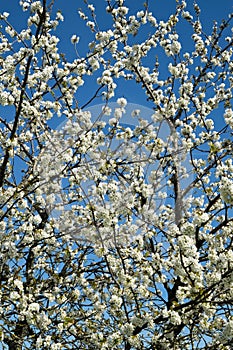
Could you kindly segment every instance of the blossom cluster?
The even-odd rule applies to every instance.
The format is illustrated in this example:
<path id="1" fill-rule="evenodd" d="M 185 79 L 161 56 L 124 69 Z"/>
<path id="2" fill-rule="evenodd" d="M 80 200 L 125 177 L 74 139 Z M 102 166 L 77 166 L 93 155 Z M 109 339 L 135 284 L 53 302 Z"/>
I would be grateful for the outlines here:
<path id="1" fill-rule="evenodd" d="M 25 28 L 16 29 L 8 12 L 1 13 L 0 74 L 0 153 L 0 261 L 1 299 L 0 314 L 0 342 L 3 348 L 42 349 L 178 349 L 231 349 L 232 335 L 232 220 L 233 195 L 232 130 L 233 125 L 232 100 L 233 78 L 231 16 L 219 25 L 215 22 L 211 33 L 204 33 L 205 23 L 201 23 L 200 10 L 197 4 L 189 12 L 186 1 L 177 1 L 175 13 L 169 15 L 167 20 L 160 20 L 154 15 L 149 1 L 136 10 L 124 0 L 106 1 L 106 23 L 98 16 L 100 3 L 84 1 L 84 7 L 78 10 L 80 28 L 84 26 L 90 40 L 86 54 L 82 46 L 83 36 L 73 30 L 68 41 L 73 51 L 66 56 L 61 52 L 62 41 L 56 28 L 66 19 L 53 1 L 19 0 L 22 10 L 27 18 Z M 180 27 L 190 33 L 190 46 L 183 41 Z M 133 91 L 137 104 L 130 104 Z"/>

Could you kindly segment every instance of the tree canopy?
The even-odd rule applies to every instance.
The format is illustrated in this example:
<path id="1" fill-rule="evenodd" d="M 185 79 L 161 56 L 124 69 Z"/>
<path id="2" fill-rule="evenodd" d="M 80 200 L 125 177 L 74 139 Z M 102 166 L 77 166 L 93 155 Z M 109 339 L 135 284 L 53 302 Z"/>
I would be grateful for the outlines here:
<path id="1" fill-rule="evenodd" d="M 232 232 L 233 180 L 232 145 L 233 111 L 232 106 L 233 64 L 232 13 L 220 23 L 214 22 L 211 30 L 207 33 L 201 20 L 201 9 L 196 1 L 191 7 L 184 1 L 174 1 L 176 7 L 164 21 L 157 18 L 149 1 L 132 3 L 128 0 L 79 2 L 76 27 L 71 37 L 59 38 L 59 28 L 66 19 L 55 1 L 20 0 L 20 16 L 26 20 L 20 29 L 7 12 L 0 14 L 0 233 L 1 250 L 0 255 L 0 338 L 2 349 L 16 350 L 37 349 L 140 350 L 231 349 L 233 338 L 233 239 Z M 68 52 L 63 52 L 58 39 L 67 40 Z"/>

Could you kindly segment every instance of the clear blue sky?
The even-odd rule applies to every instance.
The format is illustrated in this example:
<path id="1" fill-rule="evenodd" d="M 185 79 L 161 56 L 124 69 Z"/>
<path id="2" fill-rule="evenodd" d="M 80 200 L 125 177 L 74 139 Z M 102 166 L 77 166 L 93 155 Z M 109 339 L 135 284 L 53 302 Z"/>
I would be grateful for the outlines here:
<path id="1" fill-rule="evenodd" d="M 84 24 L 82 26 L 77 13 L 78 8 L 85 8 L 84 0 L 54 0 L 54 9 L 56 10 L 60 9 L 65 17 L 65 21 L 60 26 L 57 32 L 62 40 L 64 51 L 72 48 L 67 39 L 69 37 L 74 33 L 77 33 L 81 37 L 86 36 L 88 32 Z M 210 30 L 213 20 L 221 21 L 224 17 L 225 19 L 230 12 L 233 12 L 233 4 L 232 0 L 196 0 L 201 9 L 201 18 L 204 22 L 206 31 Z M 15 25 L 16 29 L 22 28 L 25 24 L 25 19 L 28 14 L 22 13 L 21 9 L 19 5 L 19 0 L 10 0 L 6 1 L 0 1 L 0 12 L 8 11 L 11 15 L 9 19 Z M 168 18 L 169 14 L 175 11 L 176 4 L 176 0 L 149 0 L 149 8 L 159 20 Z M 106 2 L 105 0 L 90 0 L 89 3 L 93 3 L 97 11 L 97 18 L 101 29 L 107 28 L 110 22 L 105 10 Z M 144 0 L 133 0 L 135 1 L 126 0 L 126 4 L 130 9 L 130 13 L 136 13 L 138 9 L 143 7 Z M 82 39 L 80 43 L 84 48 L 87 44 L 87 40 Z M 188 7 L 192 9 L 193 0 L 187 0 Z"/>
<path id="2" fill-rule="evenodd" d="M 84 24 L 82 24 L 77 13 L 78 8 L 85 8 L 84 0 L 54 0 L 54 9 L 56 10 L 60 9 L 65 17 L 65 21 L 61 24 L 57 30 L 57 34 L 61 39 L 62 47 L 66 53 L 73 49 L 68 38 L 75 33 L 81 37 L 80 48 L 86 48 L 88 41 L 88 31 Z M 201 17 L 205 26 L 206 31 L 209 31 L 214 19 L 219 22 L 231 12 L 233 12 L 233 0 L 196 0 L 201 9 Z M 0 12 L 6 11 L 10 13 L 9 21 L 18 29 L 22 28 L 25 24 L 28 13 L 23 13 L 19 5 L 19 0 L 0 1 Z M 176 4 L 176 0 L 149 0 L 149 8 L 158 19 L 158 20 L 165 19 L 175 10 Z M 106 14 L 105 8 L 106 4 L 106 0 L 89 0 L 89 3 L 93 3 L 97 11 L 97 19 L 100 27 L 103 29 L 107 28 L 110 23 L 109 18 L 110 16 Z M 125 4 L 129 7 L 132 14 L 137 12 L 139 8 L 143 8 L 144 0 L 126 0 Z M 188 8 L 192 9 L 193 0 L 187 0 Z"/>
<path id="3" fill-rule="evenodd" d="M 66 20 L 58 26 L 55 34 L 60 38 L 60 50 L 65 53 L 68 60 L 76 59 L 76 54 L 69 38 L 74 34 L 80 35 L 79 52 L 83 57 L 88 50 L 88 44 L 93 38 L 83 22 L 81 21 L 77 12 L 78 8 L 85 8 L 84 0 L 54 0 L 54 11 L 61 10 Z M 210 34 L 213 21 L 216 20 L 220 23 L 223 18 L 227 18 L 228 13 L 233 12 L 233 4 L 232 0 L 196 0 L 201 9 L 201 19 L 204 25 L 204 31 Z M 19 30 L 26 26 L 26 19 L 29 13 L 23 13 L 19 5 L 19 0 L 9 0 L 7 1 L 0 1 L 0 12 L 6 11 L 10 13 L 9 21 L 13 24 L 15 28 Z M 176 0 L 149 0 L 149 7 L 158 20 L 166 20 L 175 10 L 176 4 Z M 105 8 L 106 4 L 106 0 L 89 0 L 89 3 L 93 3 L 97 11 L 97 19 L 101 30 L 108 28 L 111 24 L 110 16 L 106 14 Z M 140 94 L 140 86 L 134 84 L 131 89 L 127 87 L 125 93 L 128 100 L 133 103 L 147 103 L 145 97 L 138 101 L 138 94 Z M 80 89 L 79 101 L 81 101 L 80 105 L 85 103 L 93 88 L 90 78 L 90 82 Z M 135 14 L 139 9 L 143 7 L 144 0 L 126 0 L 125 4 L 130 8 L 130 13 Z M 187 32 L 186 28 L 182 31 L 181 25 L 179 26 L 183 48 L 188 47 L 190 43 L 190 36 L 191 32 Z M 124 82 L 119 82 L 119 88 L 116 92 L 116 98 L 124 94 Z M 193 0 L 187 0 L 188 8 L 192 9 Z M 135 40 L 143 40 L 140 36 Z M 166 62 L 163 63 L 166 67 Z M 100 103 L 101 101 L 96 102 Z"/>
<path id="4" fill-rule="evenodd" d="M 75 53 L 70 42 L 70 38 L 72 34 L 78 34 L 81 38 L 79 48 L 81 56 L 85 54 L 89 40 L 87 39 L 91 39 L 89 32 L 84 23 L 81 22 L 77 13 L 79 7 L 85 8 L 84 0 L 54 0 L 54 9 L 56 10 L 60 9 L 65 17 L 65 21 L 59 26 L 56 33 L 59 37 L 61 41 L 60 44 L 61 50 L 66 53 L 67 58 L 70 59 L 75 57 Z M 200 0 L 196 2 L 201 6 L 201 19 L 204 21 L 205 29 L 208 33 L 212 25 L 214 19 L 219 22 L 231 12 L 233 12 L 233 4 L 232 0 Z M 9 21 L 14 25 L 16 29 L 20 29 L 26 25 L 26 18 L 29 13 L 23 13 L 19 5 L 19 0 L 9 0 L 7 1 L 0 1 L 0 12 L 6 11 L 10 13 Z M 167 19 L 170 14 L 175 11 L 176 4 L 176 0 L 149 0 L 149 5 L 150 9 L 159 20 L 163 19 Z M 103 29 L 107 28 L 111 22 L 105 10 L 106 2 L 105 0 L 90 0 L 89 3 L 93 3 L 97 11 L 97 18 L 100 28 Z M 131 13 L 136 13 L 138 9 L 143 7 L 144 0 L 133 0 L 135 1 L 126 0 L 126 6 L 128 5 Z M 189 34 L 184 31 L 182 39 L 183 41 L 183 46 L 187 45 L 190 39 Z M 192 9 L 193 0 L 187 0 L 188 7 Z M 133 101 L 133 95 L 131 99 Z"/>
<path id="5" fill-rule="evenodd" d="M 228 13 L 233 12 L 233 4 L 232 0 L 197 0 L 197 2 L 202 9 L 201 18 L 204 19 L 206 27 L 209 27 L 214 19 L 218 21 L 226 17 Z M 64 35 L 69 34 L 78 30 L 77 25 L 78 20 L 77 9 L 81 7 L 85 7 L 83 0 L 54 0 L 54 8 L 61 10 L 64 15 L 66 20 L 63 25 L 62 28 Z M 19 4 L 19 0 L 4 0 L 0 2 L 0 12 L 6 11 L 11 13 L 11 19 L 15 24 L 16 27 L 21 27 L 24 19 Z M 176 0 L 149 0 L 149 6 L 151 10 L 160 19 L 165 19 L 175 8 L 176 4 Z M 99 19 L 103 21 L 98 23 L 104 27 L 107 18 L 104 9 L 106 5 L 106 0 L 90 0 L 89 3 L 93 3 L 97 10 L 97 15 L 100 15 Z M 135 1 L 126 0 L 126 5 L 130 7 L 131 12 L 136 12 L 140 6 L 142 7 L 144 0 L 133 0 Z M 194 0 L 187 0 L 188 7 L 191 8 Z"/>

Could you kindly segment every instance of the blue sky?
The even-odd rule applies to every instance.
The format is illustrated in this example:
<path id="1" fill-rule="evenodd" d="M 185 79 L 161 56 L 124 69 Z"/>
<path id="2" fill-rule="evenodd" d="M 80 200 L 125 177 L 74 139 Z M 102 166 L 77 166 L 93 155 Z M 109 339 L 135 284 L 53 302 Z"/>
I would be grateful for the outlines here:
<path id="1" fill-rule="evenodd" d="M 79 54 L 84 57 L 88 49 L 88 44 L 93 38 L 92 34 L 85 25 L 85 23 L 81 21 L 77 12 L 78 8 L 85 8 L 84 0 L 54 0 L 54 11 L 60 10 L 64 16 L 65 21 L 59 25 L 55 33 L 60 39 L 60 45 L 61 52 L 64 52 L 68 60 L 76 59 L 76 53 L 70 41 L 70 37 L 74 34 L 80 35 L 80 42 L 78 46 Z M 223 18 L 227 18 L 228 13 L 233 12 L 233 5 L 232 0 L 199 0 L 197 2 L 201 9 L 201 19 L 203 22 L 205 31 L 210 34 L 213 21 L 216 20 L 220 23 Z M 9 22 L 13 24 L 16 30 L 20 30 L 26 26 L 26 20 L 28 13 L 23 13 L 19 5 L 19 0 L 0 1 L 0 12 L 6 11 L 10 13 Z M 176 4 L 176 0 L 149 0 L 149 7 L 158 20 L 166 20 L 175 10 Z M 89 3 L 93 3 L 96 8 L 97 20 L 101 30 L 109 28 L 112 22 L 110 16 L 106 14 L 105 8 L 106 4 L 106 0 L 90 0 Z M 135 84 L 133 88 L 126 88 L 125 93 L 127 92 L 127 99 L 133 103 L 146 103 L 146 98 L 142 96 L 142 100 L 138 101 L 138 94 L 141 87 Z M 125 4 L 130 8 L 130 14 L 135 14 L 138 10 L 143 8 L 144 0 L 138 0 L 134 1 L 126 0 Z M 85 85 L 80 91 L 78 98 L 82 101 L 80 105 L 85 102 L 91 92 L 92 84 L 93 80 L 89 79 L 90 83 Z M 186 28 L 178 27 L 180 31 L 182 44 L 184 50 L 190 46 L 190 33 Z M 125 83 L 119 83 L 120 87 L 116 92 L 116 97 L 123 95 Z M 188 8 L 192 9 L 193 0 L 187 0 Z M 143 38 L 139 35 L 136 40 L 140 41 Z M 97 101 L 99 104 L 101 101 Z"/>
<path id="2" fill-rule="evenodd" d="M 77 12 L 79 8 L 86 8 L 83 0 L 54 0 L 54 12 L 61 10 L 65 20 L 58 27 L 55 33 L 60 39 L 59 47 L 61 52 L 65 53 L 68 60 L 72 60 L 77 57 L 73 46 L 69 40 L 73 34 L 80 36 L 80 42 L 78 46 L 78 51 L 81 56 L 85 56 L 88 49 L 88 43 L 93 40 L 94 36 L 80 19 Z M 205 32 L 210 35 L 214 19 L 220 23 L 223 18 L 227 18 L 228 13 L 233 12 L 233 5 L 232 0 L 196 0 L 201 9 L 201 18 Z M 117 97 L 126 97 L 129 102 L 144 105 L 145 107 L 152 108 L 153 104 L 147 101 L 145 94 L 143 93 L 140 85 L 133 82 L 126 82 L 122 80 L 117 82 L 119 86 L 116 91 L 116 95 L 112 102 L 116 101 Z M 8 1 L 0 1 L 0 12 L 10 12 L 9 21 L 18 31 L 26 27 L 28 12 L 22 12 L 21 8 L 19 5 L 19 0 L 10 0 Z M 175 11 L 176 5 L 176 0 L 149 0 L 149 7 L 158 20 L 166 20 Z M 101 31 L 111 27 L 112 23 L 111 16 L 105 12 L 106 0 L 90 0 L 89 3 L 93 3 L 96 8 L 97 20 Z M 95 86 L 93 89 L 93 80 L 96 77 L 89 77 L 83 86 L 78 91 L 78 98 L 81 107 L 92 96 L 95 91 Z M 190 36 L 191 32 L 187 27 L 183 28 L 182 23 L 177 26 L 184 51 L 188 50 L 191 44 Z M 134 1 L 126 0 L 125 4 L 130 8 L 130 14 L 136 14 L 138 10 L 143 8 L 144 0 L 136 0 Z M 12 107 L 0 107 L 1 116 L 5 117 L 9 120 L 14 118 L 14 113 L 12 113 Z M 161 60 L 161 75 L 166 74 L 168 61 L 166 58 Z M 148 34 L 147 29 L 135 39 L 137 42 L 143 41 L 143 36 L 147 37 Z M 161 50 L 158 46 L 153 53 L 153 61 L 149 62 L 149 66 L 154 65 L 154 57 L 156 54 L 160 55 Z M 60 124 L 62 120 L 55 117 L 51 125 L 56 127 Z M 188 8 L 192 11 L 193 0 L 187 0 Z M 92 103 L 94 105 L 102 103 L 102 99 L 100 98 Z"/>
<path id="3" fill-rule="evenodd" d="M 227 14 L 233 11 L 233 5 L 232 0 L 196 0 L 201 9 L 201 19 L 204 21 L 206 28 L 210 28 L 213 20 L 221 21 L 221 19 L 226 18 Z M 69 35 L 82 29 L 82 34 L 85 27 L 81 28 L 77 28 L 77 21 L 80 25 L 77 12 L 78 8 L 85 8 L 84 1 L 82 0 L 55 0 L 53 8 L 60 9 L 65 17 L 65 21 L 61 28 L 63 36 Z M 149 0 L 149 9 L 160 19 L 166 19 L 170 13 L 174 12 L 176 5 L 176 0 Z M 11 15 L 10 19 L 13 21 L 16 28 L 20 28 L 25 20 L 25 15 L 23 15 L 19 5 L 19 0 L 12 0 L 8 1 L 1 1 L 0 6 L 0 12 L 8 11 Z M 89 3 L 93 3 L 96 8 L 100 26 L 104 28 L 109 22 L 105 12 L 106 0 L 90 0 Z M 130 12 L 135 13 L 143 4 L 145 0 L 138 0 L 134 1 L 126 0 L 126 6 L 128 5 L 130 9 Z M 192 9 L 193 0 L 187 0 L 188 7 Z"/>
<path id="4" fill-rule="evenodd" d="M 85 26 L 85 24 L 80 21 L 77 11 L 80 7 L 85 9 L 85 5 L 83 0 L 54 0 L 54 10 L 61 10 L 66 20 L 57 28 L 57 34 L 61 40 L 62 48 L 67 55 L 71 55 L 74 54 L 72 46 L 69 39 L 71 35 L 75 33 L 81 37 L 79 48 L 84 53 L 88 43 L 88 38 L 90 38 L 89 32 Z M 201 19 L 204 25 L 204 30 L 209 31 L 213 23 L 213 19 L 219 22 L 231 12 L 233 12 L 233 5 L 232 0 L 196 0 L 201 9 Z M 14 24 L 15 28 L 19 29 L 25 26 L 28 13 L 23 13 L 19 5 L 19 0 L 12 0 L 8 1 L 0 1 L 0 12 L 6 11 L 10 13 L 9 21 Z M 164 20 L 175 11 L 176 4 L 176 0 L 149 0 L 149 8 L 158 19 L 159 20 Z M 100 27 L 100 29 L 107 29 L 110 23 L 111 23 L 110 16 L 106 14 L 105 8 L 106 4 L 106 0 L 90 0 L 89 3 L 93 3 L 96 8 L 97 19 Z M 143 7 L 144 0 L 138 0 L 134 1 L 126 0 L 125 4 L 130 8 L 130 14 L 135 14 L 139 9 Z M 192 10 L 193 0 L 187 0 L 188 8 Z M 183 37 L 188 43 L 189 37 L 183 33 Z"/>

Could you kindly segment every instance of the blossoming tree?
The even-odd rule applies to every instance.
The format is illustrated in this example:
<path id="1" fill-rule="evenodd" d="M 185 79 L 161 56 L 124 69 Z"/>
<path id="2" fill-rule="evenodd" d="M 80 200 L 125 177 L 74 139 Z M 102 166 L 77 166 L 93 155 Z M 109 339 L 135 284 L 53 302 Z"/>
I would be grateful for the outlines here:
<path id="1" fill-rule="evenodd" d="M 159 21 L 151 11 L 148 1 L 134 12 L 130 8 L 130 1 L 98 1 L 93 5 L 85 1 L 79 15 L 90 31 L 89 51 L 82 55 L 79 51 L 79 38 L 75 34 L 70 38 L 77 56 L 70 61 L 60 50 L 56 30 L 63 18 L 54 1 L 20 0 L 23 13 L 27 15 L 27 27 L 17 31 L 6 12 L 1 14 L 0 81 L 0 227 L 1 253 L 0 336 L 2 349 L 16 350 L 27 349 L 135 349 L 180 349 L 231 349 L 233 338 L 233 256 L 232 224 L 233 186 L 232 135 L 233 121 L 232 98 L 233 77 L 231 15 L 219 25 L 215 22 L 211 33 L 204 33 L 200 19 L 200 9 L 197 4 L 188 12 L 186 1 L 177 1 L 176 10 L 166 21 Z M 129 103 L 127 93 L 132 89 L 144 99 L 144 108 Z M 103 26 L 94 8 L 106 4 L 107 23 Z M 185 45 L 180 37 L 185 29 L 190 36 L 190 41 Z M 91 82 L 89 96 L 81 105 L 86 87 Z"/>

